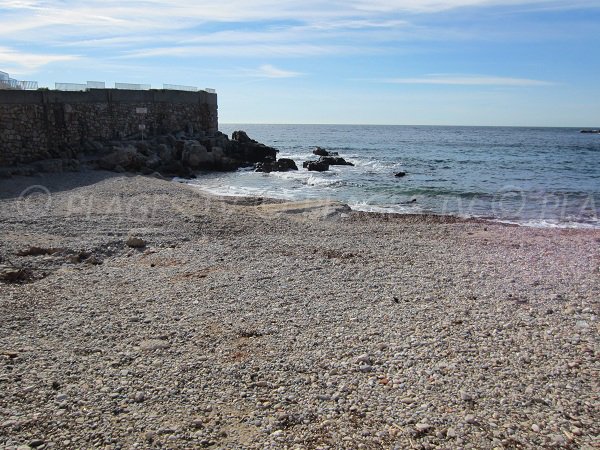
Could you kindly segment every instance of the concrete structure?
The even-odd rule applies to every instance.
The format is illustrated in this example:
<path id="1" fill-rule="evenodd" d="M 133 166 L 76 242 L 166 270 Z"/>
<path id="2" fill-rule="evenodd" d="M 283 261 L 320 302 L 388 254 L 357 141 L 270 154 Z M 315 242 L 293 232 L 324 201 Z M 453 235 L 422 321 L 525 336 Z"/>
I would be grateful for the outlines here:
<path id="1" fill-rule="evenodd" d="M 201 131 L 209 134 L 218 131 L 217 94 L 204 91 L 193 92 L 158 90 L 143 91 L 107 89 L 94 89 L 85 92 L 39 91 L 22 91 L 0 90 L 0 166 L 28 163 L 47 158 L 74 158 L 85 141 L 89 139 L 102 141 L 127 138 L 142 131 L 148 136 L 172 133 L 183 130 Z"/>

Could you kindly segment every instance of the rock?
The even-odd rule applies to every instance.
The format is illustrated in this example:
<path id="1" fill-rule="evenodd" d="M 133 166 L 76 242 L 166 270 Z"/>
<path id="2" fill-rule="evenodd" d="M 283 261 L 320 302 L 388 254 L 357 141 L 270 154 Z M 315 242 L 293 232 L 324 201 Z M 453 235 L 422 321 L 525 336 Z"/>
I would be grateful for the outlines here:
<path id="1" fill-rule="evenodd" d="M 470 402 L 474 401 L 474 396 L 469 393 L 463 390 L 459 391 L 459 393 L 460 399 L 466 402 Z"/>
<path id="2" fill-rule="evenodd" d="M 298 168 L 296 164 L 292 159 L 286 158 L 280 158 L 277 162 L 278 170 L 281 171 L 298 170 Z"/>
<path id="3" fill-rule="evenodd" d="M 103 260 L 93 255 L 91 256 L 85 260 L 85 263 L 91 265 L 101 265 L 103 264 Z"/>
<path id="4" fill-rule="evenodd" d="M 571 431 L 574 435 L 579 436 L 583 435 L 583 430 L 580 428 L 575 426 L 571 428 Z"/>
<path id="5" fill-rule="evenodd" d="M 57 248 L 52 248 L 33 246 L 31 246 L 26 249 L 19 251 L 15 254 L 18 256 L 30 256 L 51 255 L 63 251 L 63 249 Z"/>
<path id="6" fill-rule="evenodd" d="M 133 248 L 143 248 L 148 244 L 145 240 L 138 237 L 132 236 L 131 236 L 127 239 L 126 244 L 127 246 Z"/>
<path id="7" fill-rule="evenodd" d="M 256 141 L 255 141 L 250 138 L 249 137 L 245 131 L 239 130 L 238 131 L 234 131 L 232 134 L 232 139 L 241 143 L 256 143 Z"/>
<path id="8" fill-rule="evenodd" d="M 212 166 L 215 162 L 214 156 L 211 151 L 210 154 L 205 146 L 194 140 L 189 140 L 185 142 L 181 158 L 182 162 L 192 169 L 197 169 L 208 166 Z"/>
<path id="9" fill-rule="evenodd" d="M 320 161 L 307 161 L 303 162 L 303 168 L 305 168 L 309 170 L 310 171 L 318 171 L 320 172 L 329 170 L 329 164 L 326 163 L 319 160 Z"/>
<path id="10" fill-rule="evenodd" d="M 451 427 L 449 427 L 446 432 L 446 437 L 449 438 L 456 438 L 458 435 L 455 429 Z"/>
<path id="11" fill-rule="evenodd" d="M 401 171 L 399 172 L 398 172 L 393 176 L 398 177 L 402 177 L 406 176 L 406 172 Z"/>
<path id="12" fill-rule="evenodd" d="M 369 355 L 365 353 L 366 354 L 359 355 L 356 359 L 356 363 L 361 364 L 372 364 L 372 361 Z"/>
<path id="13" fill-rule="evenodd" d="M 158 172 L 162 175 L 169 176 L 176 176 L 182 178 L 189 178 L 192 174 L 191 169 L 183 164 L 182 161 L 174 160 L 173 161 L 163 164 L 157 168 Z"/>
<path id="14" fill-rule="evenodd" d="M 145 393 L 140 391 L 136 393 L 134 397 L 134 401 L 137 403 L 142 403 L 145 399 Z"/>
<path id="15" fill-rule="evenodd" d="M 44 440 L 40 439 L 35 439 L 31 441 L 30 441 L 28 445 L 32 448 L 36 448 L 42 446 L 45 442 Z"/>
<path id="16" fill-rule="evenodd" d="M 465 423 L 470 424 L 474 424 L 476 423 L 476 419 L 474 415 L 472 414 L 467 414 L 464 419 Z"/>
<path id="17" fill-rule="evenodd" d="M 275 162 L 260 162 L 255 165 L 255 171 L 258 172 L 270 173 L 271 172 L 282 172 L 290 170 L 298 170 L 298 168 L 293 160 L 285 158 L 282 158 Z"/>
<path id="18" fill-rule="evenodd" d="M 416 431 L 420 434 L 423 434 L 427 432 L 433 428 L 432 425 L 431 425 L 427 423 L 417 423 L 415 426 Z"/>
<path id="19" fill-rule="evenodd" d="M 536 433 L 537 433 L 541 430 L 540 429 L 539 425 L 535 424 L 532 424 L 531 426 L 531 430 Z"/>
<path id="20" fill-rule="evenodd" d="M 34 274 L 31 269 L 25 268 L 0 267 L 0 281 L 8 283 L 26 283 L 32 281 L 34 278 Z"/>
<path id="21" fill-rule="evenodd" d="M 317 147 L 312 153 L 318 156 L 337 156 L 338 154 L 338 152 L 331 152 L 324 149 L 320 147 Z"/>
<path id="22" fill-rule="evenodd" d="M 341 165 L 354 166 L 354 164 L 345 160 L 344 158 L 337 156 L 323 156 L 319 158 L 319 161 L 330 165 Z"/>
<path id="23" fill-rule="evenodd" d="M 160 159 L 162 163 L 166 163 L 172 161 L 174 157 L 174 153 L 172 148 L 166 144 L 159 144 L 157 148 L 157 155 L 159 159 Z"/>
<path id="24" fill-rule="evenodd" d="M 110 170 L 116 170 L 121 167 L 124 170 L 138 170 L 145 165 L 146 157 L 138 152 L 134 146 L 129 145 L 125 147 L 116 147 L 113 152 L 99 160 L 98 164 L 101 169 Z"/>
<path id="25" fill-rule="evenodd" d="M 169 348 L 169 343 L 166 341 L 161 340 L 157 339 L 152 339 L 150 340 L 145 340 L 141 342 L 140 342 L 139 346 L 142 351 L 148 351 L 163 350 Z"/>

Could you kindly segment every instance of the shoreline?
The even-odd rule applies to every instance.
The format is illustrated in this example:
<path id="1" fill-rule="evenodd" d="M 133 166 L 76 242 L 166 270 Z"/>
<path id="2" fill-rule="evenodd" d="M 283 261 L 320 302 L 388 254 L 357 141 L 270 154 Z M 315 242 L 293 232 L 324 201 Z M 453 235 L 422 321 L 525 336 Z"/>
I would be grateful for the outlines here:
<path id="1" fill-rule="evenodd" d="M 487 216 L 461 215 L 452 213 L 445 214 L 432 212 L 427 212 L 415 213 L 411 212 L 377 211 L 372 208 L 362 209 L 350 204 L 346 204 L 352 211 L 358 213 L 365 213 L 378 215 L 407 216 L 422 216 L 429 217 L 450 218 L 447 220 L 473 221 L 477 223 L 487 223 L 538 229 L 552 229 L 565 230 L 569 229 L 580 230 L 600 230 L 600 223 L 571 222 L 573 221 L 564 222 L 556 221 L 552 219 L 538 219 L 540 220 L 529 219 L 525 220 L 496 218 Z M 210 189 L 205 189 L 200 185 L 195 183 L 197 179 L 192 181 L 172 179 L 176 182 L 189 185 L 205 194 L 217 197 L 245 198 L 258 199 L 267 199 L 273 202 L 319 201 L 324 201 L 329 199 L 308 198 L 304 199 L 294 199 L 278 197 L 270 197 L 267 195 L 256 194 L 256 195 L 237 193 L 223 194 Z M 383 209 L 378 207 L 375 206 L 376 209 Z"/>
<path id="2" fill-rule="evenodd" d="M 36 179 L 51 191 L 51 205 L 44 195 L 33 195 L 22 205 L 18 193 L 30 179 L 0 180 L 0 274 L 8 262 L 31 270 L 32 278 L 23 283 L 0 281 L 0 450 L 13 450 L 21 446 L 56 448 L 300 448 L 502 448 L 593 448 L 600 433 L 598 397 L 600 230 L 538 229 L 435 216 L 351 212 L 338 202 L 290 202 L 212 197 L 188 185 L 148 177 L 81 173 L 50 175 Z"/>

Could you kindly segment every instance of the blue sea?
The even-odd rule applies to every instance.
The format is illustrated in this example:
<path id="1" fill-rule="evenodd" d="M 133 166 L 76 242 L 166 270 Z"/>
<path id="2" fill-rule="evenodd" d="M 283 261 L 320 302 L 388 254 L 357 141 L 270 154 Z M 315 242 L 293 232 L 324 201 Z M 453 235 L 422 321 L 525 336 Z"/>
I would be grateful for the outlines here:
<path id="1" fill-rule="evenodd" d="M 203 190 L 224 195 L 259 196 L 293 200 L 306 199 L 334 199 L 345 203 L 357 210 L 390 213 L 430 213 L 482 218 L 530 226 L 600 228 L 600 134 L 580 134 L 579 129 L 561 128 L 410 126 L 299 125 L 221 124 L 220 130 L 229 135 L 236 130 L 245 130 L 251 138 L 278 149 L 280 157 L 293 158 L 300 169 L 292 172 L 262 174 L 246 168 L 234 173 L 203 173 L 193 183 Z M 311 153 L 316 146 L 335 152 L 356 166 L 332 166 L 329 172 L 310 172 L 302 168 L 302 161 L 318 158 Z M 407 175 L 401 178 L 393 176 L 403 170 Z"/>

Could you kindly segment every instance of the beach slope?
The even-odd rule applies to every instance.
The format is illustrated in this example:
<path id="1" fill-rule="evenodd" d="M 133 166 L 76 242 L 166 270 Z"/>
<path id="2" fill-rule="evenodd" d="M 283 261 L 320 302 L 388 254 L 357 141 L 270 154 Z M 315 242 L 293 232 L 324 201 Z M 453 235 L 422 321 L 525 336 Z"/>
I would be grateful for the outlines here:
<path id="1" fill-rule="evenodd" d="M 349 448 L 595 448 L 600 433 L 598 312 L 600 293 L 600 230 L 536 229 L 432 216 L 400 216 L 357 213 L 332 202 L 289 204 L 262 199 L 212 198 L 187 185 L 157 179 L 92 172 L 0 181 L 0 267 L 5 281 L 0 282 L 0 448 L 202 448 Z"/>

